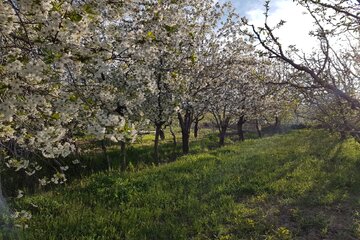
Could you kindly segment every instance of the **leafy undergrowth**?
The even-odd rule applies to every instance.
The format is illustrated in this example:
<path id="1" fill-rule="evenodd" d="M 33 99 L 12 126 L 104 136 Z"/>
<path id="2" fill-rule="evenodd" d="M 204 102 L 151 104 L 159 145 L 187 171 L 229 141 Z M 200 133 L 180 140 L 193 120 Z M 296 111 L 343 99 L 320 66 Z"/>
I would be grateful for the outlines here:
<path id="1" fill-rule="evenodd" d="M 348 239 L 360 239 L 360 145 L 351 139 L 341 142 L 334 136 L 318 131 L 303 130 L 257 140 L 251 140 L 211 151 L 182 157 L 178 161 L 158 167 L 153 167 L 132 173 L 99 173 L 73 183 L 69 186 L 46 193 L 25 198 L 16 204 L 18 208 L 31 208 L 33 215 L 29 228 L 23 232 L 25 239 L 179 239 Z"/>

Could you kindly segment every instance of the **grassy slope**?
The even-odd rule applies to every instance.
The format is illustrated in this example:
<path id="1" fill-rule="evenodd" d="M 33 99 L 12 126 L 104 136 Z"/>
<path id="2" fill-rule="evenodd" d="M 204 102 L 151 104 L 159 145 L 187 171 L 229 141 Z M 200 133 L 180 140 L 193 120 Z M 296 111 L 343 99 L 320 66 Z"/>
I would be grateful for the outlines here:
<path id="1" fill-rule="evenodd" d="M 74 182 L 71 186 L 22 200 L 23 206 L 29 206 L 31 202 L 39 207 L 34 208 L 30 229 L 26 231 L 26 239 L 345 239 L 360 239 L 360 216 L 355 209 L 360 210 L 360 146 L 350 139 L 340 144 L 336 137 L 324 133 L 305 131 L 297 131 L 286 135 L 282 135 L 239 143 L 216 150 L 183 157 L 177 162 L 128 174 L 108 173 L 95 174 L 88 178 Z"/>

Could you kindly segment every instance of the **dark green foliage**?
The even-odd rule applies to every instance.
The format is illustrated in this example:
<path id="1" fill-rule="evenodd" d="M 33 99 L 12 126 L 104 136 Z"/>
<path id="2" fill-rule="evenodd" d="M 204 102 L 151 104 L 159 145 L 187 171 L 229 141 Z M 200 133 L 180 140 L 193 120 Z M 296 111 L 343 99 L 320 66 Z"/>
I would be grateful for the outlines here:
<path id="1" fill-rule="evenodd" d="M 15 204 L 17 208 L 27 208 L 33 204 L 39 207 L 33 209 L 33 217 L 29 229 L 24 232 L 27 239 L 212 239 L 356 239 L 360 237 L 359 197 L 360 189 L 360 146 L 353 140 L 339 141 L 337 136 L 318 131 L 301 130 L 281 135 L 255 140 L 251 140 L 214 150 L 182 157 L 176 162 L 156 167 L 149 167 L 140 171 L 120 173 L 116 172 L 98 173 L 74 182 L 69 186 L 46 193 L 26 198 Z"/>

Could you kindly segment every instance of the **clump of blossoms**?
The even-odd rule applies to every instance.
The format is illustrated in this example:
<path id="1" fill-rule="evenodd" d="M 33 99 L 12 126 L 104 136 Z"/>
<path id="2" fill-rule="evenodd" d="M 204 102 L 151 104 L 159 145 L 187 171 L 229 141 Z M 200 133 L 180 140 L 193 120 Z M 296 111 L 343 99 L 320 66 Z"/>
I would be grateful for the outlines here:
<path id="1" fill-rule="evenodd" d="M 0 2 L 0 122 L 0 163 L 15 172 L 24 171 L 28 175 L 34 175 L 40 168 L 34 159 L 41 157 L 51 159 L 64 158 L 75 150 L 76 137 L 80 132 L 120 142 L 124 135 L 136 136 L 134 129 L 137 118 L 129 122 L 130 118 L 135 115 L 132 111 L 142 99 L 141 94 L 135 94 L 139 84 L 133 76 L 143 74 L 132 71 L 127 49 L 131 47 L 131 36 L 127 37 L 129 26 L 122 25 L 120 19 L 124 18 L 123 13 L 137 5 L 137 1 L 130 1 L 123 6 L 115 3 L 108 3 L 104 6 L 97 1 L 23 0 L 15 1 L 9 0 Z M 60 184 L 66 182 L 65 172 L 68 167 L 59 165 L 55 174 L 48 178 L 39 176 L 39 184 L 44 185 L 51 183 Z M 13 216 L 18 219 L 29 219 L 30 215 L 20 211 Z M 23 192 L 17 196 L 23 196 Z M 18 220 L 23 223 L 27 221 Z"/>
<path id="2" fill-rule="evenodd" d="M 29 226 L 29 221 L 31 220 L 32 216 L 30 212 L 23 210 L 19 211 L 17 211 L 12 214 L 12 217 L 15 221 L 15 226 L 23 229 L 27 229 Z"/>

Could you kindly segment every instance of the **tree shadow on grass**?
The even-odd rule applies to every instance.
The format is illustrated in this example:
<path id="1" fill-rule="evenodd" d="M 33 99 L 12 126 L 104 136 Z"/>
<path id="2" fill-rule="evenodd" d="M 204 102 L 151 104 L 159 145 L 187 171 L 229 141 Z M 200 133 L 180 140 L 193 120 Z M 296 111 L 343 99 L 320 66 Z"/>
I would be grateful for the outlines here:
<path id="1" fill-rule="evenodd" d="M 293 173 L 289 173 L 284 177 L 288 187 L 284 196 L 275 200 L 278 204 L 280 211 L 277 217 L 278 226 L 287 226 L 295 235 L 299 239 L 360 239 L 359 232 L 360 228 L 358 216 L 356 220 L 356 214 L 360 209 L 359 201 L 360 195 L 360 148 L 358 144 L 351 139 L 344 141 L 340 141 L 337 136 L 330 135 L 328 137 L 316 134 L 309 134 L 306 138 L 307 150 L 309 154 L 309 158 L 303 160 L 299 165 L 292 169 Z M 300 181 L 304 185 L 297 188 Z"/>

